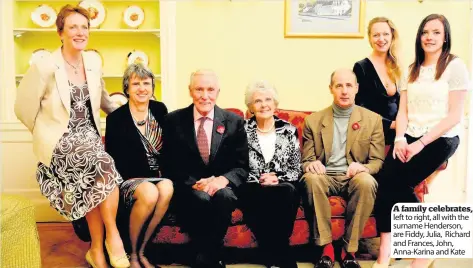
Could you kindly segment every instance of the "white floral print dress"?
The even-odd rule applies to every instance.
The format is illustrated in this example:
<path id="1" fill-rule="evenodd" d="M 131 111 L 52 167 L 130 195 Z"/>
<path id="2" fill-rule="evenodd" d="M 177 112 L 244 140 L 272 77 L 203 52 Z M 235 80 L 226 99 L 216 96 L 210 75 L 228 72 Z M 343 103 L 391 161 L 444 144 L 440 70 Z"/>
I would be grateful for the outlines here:
<path id="1" fill-rule="evenodd" d="M 71 95 L 71 111 L 68 132 L 62 136 L 54 150 L 50 167 L 48 167 L 42 163 L 38 163 L 37 178 L 42 194 L 48 198 L 50 205 L 66 218 L 72 221 L 83 217 L 107 198 L 117 185 L 123 181 L 115 167 L 115 163 L 110 155 L 105 152 L 101 137 L 93 122 L 88 85 L 79 86 L 69 83 Z"/>

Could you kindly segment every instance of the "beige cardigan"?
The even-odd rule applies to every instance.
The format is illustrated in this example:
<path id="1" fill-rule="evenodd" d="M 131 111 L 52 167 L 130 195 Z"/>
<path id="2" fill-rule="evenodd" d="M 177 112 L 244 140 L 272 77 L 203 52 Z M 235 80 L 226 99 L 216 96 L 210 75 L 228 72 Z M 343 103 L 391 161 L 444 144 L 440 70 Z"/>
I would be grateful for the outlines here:
<path id="1" fill-rule="evenodd" d="M 68 126 L 71 106 L 70 93 L 67 74 L 63 57 L 60 48 L 51 54 L 51 56 L 31 65 L 22 80 L 17 90 L 17 95 L 15 103 L 15 113 L 18 118 L 29 130 L 33 136 L 33 151 L 39 161 L 49 167 L 51 160 L 53 151 L 59 140 L 68 130 Z M 98 130 L 100 131 L 100 108 L 104 110 L 107 114 L 116 109 L 118 105 L 112 102 L 109 95 L 105 89 L 102 77 L 101 63 L 95 58 L 87 52 L 82 52 L 82 57 L 84 65 L 90 98 L 94 121 Z"/>

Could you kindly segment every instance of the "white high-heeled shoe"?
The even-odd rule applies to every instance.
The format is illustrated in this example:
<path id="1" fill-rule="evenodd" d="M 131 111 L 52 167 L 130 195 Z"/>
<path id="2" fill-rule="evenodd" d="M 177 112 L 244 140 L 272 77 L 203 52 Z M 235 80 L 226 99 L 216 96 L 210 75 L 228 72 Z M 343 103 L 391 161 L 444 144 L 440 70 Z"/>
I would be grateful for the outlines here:
<path id="1" fill-rule="evenodd" d="M 85 258 L 87 262 L 92 268 L 96 268 L 97 267 L 94 262 L 90 254 L 90 250 L 88 250 L 85 256 Z"/>

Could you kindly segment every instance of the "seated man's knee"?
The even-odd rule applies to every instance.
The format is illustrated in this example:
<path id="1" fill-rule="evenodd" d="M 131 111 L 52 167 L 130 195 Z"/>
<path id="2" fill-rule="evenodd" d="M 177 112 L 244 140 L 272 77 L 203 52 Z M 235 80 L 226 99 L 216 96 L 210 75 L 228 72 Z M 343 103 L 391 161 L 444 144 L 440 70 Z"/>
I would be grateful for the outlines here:
<path id="1" fill-rule="evenodd" d="M 232 203 L 237 201 L 237 198 L 232 189 L 225 187 L 215 192 L 213 198 L 217 200 L 217 202 L 232 202 Z"/>
<path id="2" fill-rule="evenodd" d="M 228 188 L 223 188 L 214 193 L 214 194 L 212 198 L 212 205 L 222 216 L 226 217 L 229 215 L 236 209 L 238 200 L 232 189 Z"/>
<path id="3" fill-rule="evenodd" d="M 196 202 L 200 204 L 211 204 L 211 196 L 206 192 L 205 191 L 193 190 L 192 193 L 192 200 L 189 201 L 192 202 Z M 188 201 L 190 200 L 185 200 Z"/>
<path id="4" fill-rule="evenodd" d="M 355 175 L 350 182 L 355 190 L 373 192 L 375 195 L 378 185 L 376 179 L 371 175 L 365 172 L 363 172 Z"/>
<path id="5" fill-rule="evenodd" d="M 327 193 L 328 191 L 328 185 L 326 175 L 319 175 L 314 173 L 308 172 L 303 175 L 302 180 L 306 187 L 308 191 L 312 192 L 314 191 Z"/>

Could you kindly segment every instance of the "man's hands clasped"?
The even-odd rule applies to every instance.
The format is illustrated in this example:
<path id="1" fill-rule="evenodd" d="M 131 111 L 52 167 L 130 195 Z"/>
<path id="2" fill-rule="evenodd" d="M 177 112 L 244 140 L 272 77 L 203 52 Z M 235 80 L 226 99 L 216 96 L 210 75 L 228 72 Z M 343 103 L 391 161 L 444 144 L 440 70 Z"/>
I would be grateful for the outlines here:
<path id="1" fill-rule="evenodd" d="M 224 188 L 229 184 L 229 180 L 223 176 L 220 176 L 216 177 L 213 176 L 208 178 L 203 178 L 196 182 L 192 187 L 194 189 L 199 191 L 203 191 L 207 193 L 211 196 L 212 196 L 219 190 Z"/>

